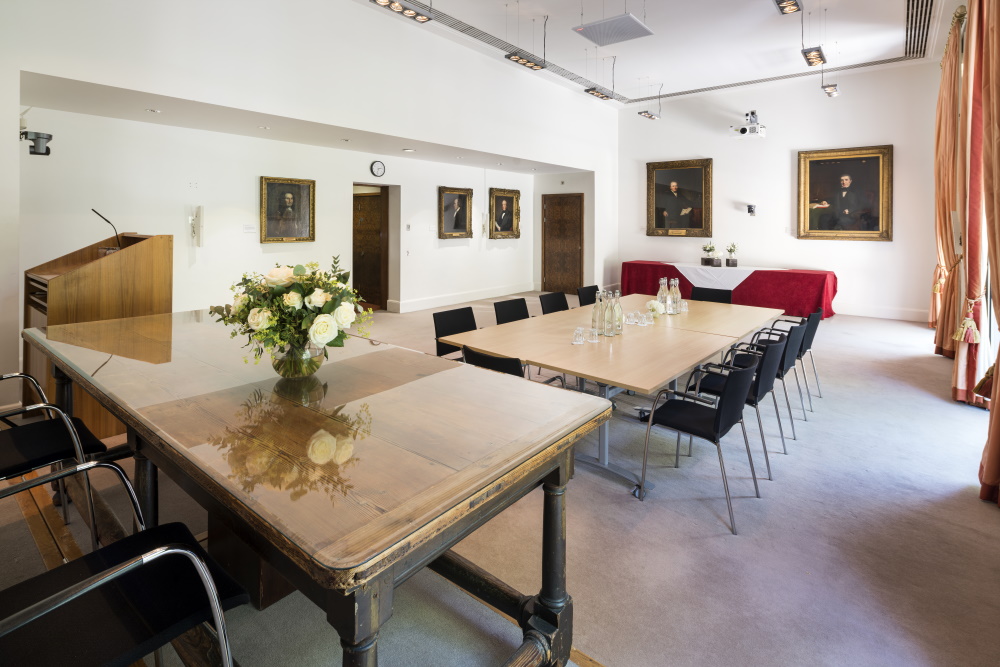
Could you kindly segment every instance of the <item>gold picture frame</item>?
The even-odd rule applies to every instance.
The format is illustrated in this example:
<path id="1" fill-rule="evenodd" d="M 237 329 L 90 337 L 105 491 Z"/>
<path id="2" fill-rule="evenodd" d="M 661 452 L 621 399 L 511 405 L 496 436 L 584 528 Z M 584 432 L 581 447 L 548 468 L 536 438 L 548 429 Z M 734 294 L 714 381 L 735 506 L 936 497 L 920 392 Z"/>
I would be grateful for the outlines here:
<path id="1" fill-rule="evenodd" d="M 647 236 L 675 236 L 712 237 L 712 158 L 696 159 L 647 163 Z"/>
<path id="2" fill-rule="evenodd" d="M 892 241 L 892 145 L 808 151 L 799 151 L 798 222 L 798 239 L 885 241 Z"/>
<path id="3" fill-rule="evenodd" d="M 260 243 L 311 242 L 315 241 L 315 180 L 269 177 L 260 177 Z"/>
<path id="4" fill-rule="evenodd" d="M 520 237 L 520 224 L 519 191 L 496 188 L 490 188 L 489 193 L 489 227 L 490 231 L 489 238 L 494 239 L 515 239 Z"/>
<path id="5" fill-rule="evenodd" d="M 439 222 L 438 235 L 439 239 L 472 238 L 472 208 L 473 190 L 440 186 L 438 190 L 438 214 Z"/>

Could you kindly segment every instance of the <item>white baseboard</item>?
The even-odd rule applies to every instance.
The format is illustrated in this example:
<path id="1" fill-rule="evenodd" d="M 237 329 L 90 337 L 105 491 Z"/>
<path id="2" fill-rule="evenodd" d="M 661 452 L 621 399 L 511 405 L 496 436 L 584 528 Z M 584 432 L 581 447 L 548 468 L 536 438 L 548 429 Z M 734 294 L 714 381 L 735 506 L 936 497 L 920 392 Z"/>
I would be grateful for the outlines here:
<path id="1" fill-rule="evenodd" d="M 533 285 L 530 281 L 521 284 L 502 286 L 435 296 L 426 298 L 401 301 L 388 301 L 387 310 L 394 312 L 404 313 L 458 304 L 475 300 L 508 295 L 514 293 L 533 290 Z"/>
<path id="2" fill-rule="evenodd" d="M 928 309 L 903 308 L 890 306 L 877 307 L 862 307 L 858 308 L 844 307 L 840 307 L 834 302 L 834 311 L 838 314 L 885 319 L 919 322 L 927 322 L 928 316 Z"/>

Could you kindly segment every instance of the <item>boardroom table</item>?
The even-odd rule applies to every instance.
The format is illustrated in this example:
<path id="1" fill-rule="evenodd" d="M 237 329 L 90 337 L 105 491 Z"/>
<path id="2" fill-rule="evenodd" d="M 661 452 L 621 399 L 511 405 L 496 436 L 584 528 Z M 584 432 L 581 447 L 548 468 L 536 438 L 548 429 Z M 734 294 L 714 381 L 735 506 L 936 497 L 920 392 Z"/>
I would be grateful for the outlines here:
<path id="1" fill-rule="evenodd" d="M 266 575 L 302 593 L 321 608 L 341 638 L 343 665 L 375 667 L 379 629 L 392 614 L 394 588 L 426 565 L 520 622 L 525 640 L 515 654 L 518 664 L 562 665 L 568 660 L 572 642 L 572 603 L 565 586 L 566 537 L 564 491 L 573 469 L 572 445 L 610 417 L 609 401 L 354 336 L 341 348 L 328 348 L 329 358 L 313 377 L 295 380 L 278 379 L 266 357 L 259 363 L 227 329 L 202 311 L 34 328 L 23 331 L 23 338 L 54 363 L 59 399 L 70 410 L 75 383 L 126 424 L 136 463 L 136 486 L 148 524 L 157 523 L 157 471 L 167 474 L 209 512 L 209 551 L 247 587 L 256 606 L 266 606 L 259 582 L 245 579 Z M 544 486 L 541 591 L 529 599 L 450 551 L 451 546 L 537 486 Z M 247 552 L 260 563 L 248 565 Z"/>
<path id="2" fill-rule="evenodd" d="M 637 293 L 657 293 L 659 278 L 678 278 L 683 299 L 690 298 L 692 286 L 731 290 L 733 304 L 781 308 L 787 316 L 805 317 L 821 308 L 824 319 L 834 315 L 832 302 L 837 292 L 837 276 L 831 271 L 792 269 L 774 269 L 735 267 L 711 267 L 654 261 L 628 261 L 622 263 L 621 278 L 622 295 Z M 731 280 L 734 273 L 739 275 L 736 281 Z"/>
<path id="3" fill-rule="evenodd" d="M 575 327 L 591 328 L 592 307 L 581 307 L 467 332 L 440 337 L 440 341 L 461 347 L 466 346 L 484 353 L 517 358 L 523 363 L 578 377 L 596 382 L 600 396 L 609 399 L 623 390 L 652 395 L 762 326 L 781 316 L 781 309 L 695 301 L 688 301 L 689 311 L 675 315 L 661 315 L 649 326 L 625 325 L 622 336 L 600 337 L 597 343 L 573 344 Z M 598 449 L 596 458 L 577 453 L 577 460 L 601 468 L 626 480 L 635 490 L 638 486 L 638 476 L 609 460 L 609 425 L 606 421 L 599 427 Z M 654 296 L 633 294 L 620 298 L 624 312 L 645 311 L 645 304 Z"/>

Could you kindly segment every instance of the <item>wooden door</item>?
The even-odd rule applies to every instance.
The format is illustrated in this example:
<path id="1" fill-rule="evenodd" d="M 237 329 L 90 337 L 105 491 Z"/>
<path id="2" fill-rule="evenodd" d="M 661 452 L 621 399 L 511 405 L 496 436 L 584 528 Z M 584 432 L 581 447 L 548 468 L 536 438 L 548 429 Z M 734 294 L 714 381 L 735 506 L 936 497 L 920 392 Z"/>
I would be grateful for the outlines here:
<path id="1" fill-rule="evenodd" d="M 353 244 L 352 277 L 353 286 L 359 293 L 364 303 L 376 308 L 385 309 L 388 293 L 388 211 L 386 189 L 382 187 L 379 193 L 354 194 L 353 203 Z"/>
<path id="2" fill-rule="evenodd" d="M 576 288 L 582 286 L 583 274 L 583 216 L 584 194 L 564 194 L 542 195 L 543 226 L 542 249 L 542 291 L 575 293 Z"/>

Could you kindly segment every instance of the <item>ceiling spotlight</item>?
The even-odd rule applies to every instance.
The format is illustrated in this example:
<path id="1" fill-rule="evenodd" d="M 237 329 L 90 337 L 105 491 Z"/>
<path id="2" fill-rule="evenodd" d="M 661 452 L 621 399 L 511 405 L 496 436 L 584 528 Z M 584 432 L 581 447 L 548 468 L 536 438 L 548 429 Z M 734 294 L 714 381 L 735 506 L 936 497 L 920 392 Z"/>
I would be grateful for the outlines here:
<path id="1" fill-rule="evenodd" d="M 595 87 L 584 90 L 584 92 L 588 94 L 592 95 L 602 100 L 610 100 L 612 96 L 602 91 L 599 88 Z"/>
<path id="2" fill-rule="evenodd" d="M 151 113 L 161 113 L 161 110 L 157 109 L 149 108 L 148 108 L 144 110 Z"/>
<path id="3" fill-rule="evenodd" d="M 258 126 L 257 125 L 258 129 L 266 130 L 270 130 L 270 127 L 265 125 L 260 125 L 262 126 Z"/>
<path id="4" fill-rule="evenodd" d="M 409 148 L 405 148 L 401 150 L 404 152 L 416 152 L 416 149 Z"/>
<path id="5" fill-rule="evenodd" d="M 656 113 L 649 111 L 641 111 L 637 114 L 648 119 L 659 120 L 660 116 Z"/>
<path id="6" fill-rule="evenodd" d="M 809 66 L 815 66 L 823 64 L 827 62 L 821 46 L 803 48 L 801 52 Z"/>
<path id="7" fill-rule="evenodd" d="M 798 0 L 775 0 L 778 11 L 783 14 L 789 14 L 801 11 L 802 8 Z"/>
<path id="8" fill-rule="evenodd" d="M 424 23 L 431 20 L 430 13 L 407 5 L 406 3 L 392 0 L 369 0 L 373 3 L 420 23 Z"/>
<path id="9" fill-rule="evenodd" d="M 823 91 L 825 92 L 828 97 L 835 97 L 839 95 L 838 84 L 827 84 L 822 86 Z"/>
<path id="10" fill-rule="evenodd" d="M 519 64 L 529 69 L 537 71 L 545 68 L 544 64 L 540 63 L 538 58 L 532 55 L 514 52 L 506 55 L 505 58 L 517 64 Z"/>

